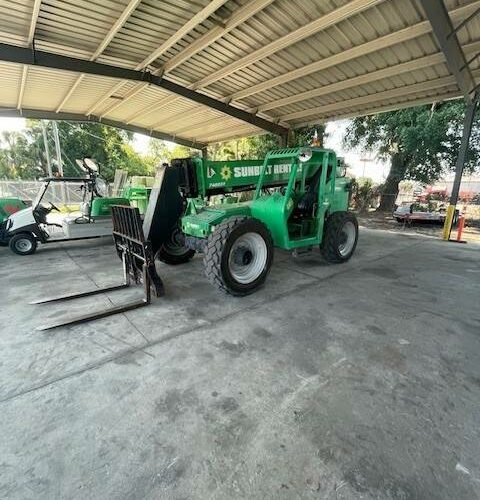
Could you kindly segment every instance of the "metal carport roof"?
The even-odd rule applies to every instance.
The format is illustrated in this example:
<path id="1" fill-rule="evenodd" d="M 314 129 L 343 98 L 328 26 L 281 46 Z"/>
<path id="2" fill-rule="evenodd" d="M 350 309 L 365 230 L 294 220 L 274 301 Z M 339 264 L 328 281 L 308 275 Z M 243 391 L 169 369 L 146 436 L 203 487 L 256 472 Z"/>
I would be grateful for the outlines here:
<path id="1" fill-rule="evenodd" d="M 54 118 L 99 120 L 201 148 L 205 143 L 258 133 L 265 129 L 283 135 L 292 127 L 339 117 L 347 117 L 463 96 L 471 98 L 480 78 L 480 24 L 480 0 L 386 0 L 103 0 L 0 0 L 0 114 Z M 452 27 L 466 21 L 455 34 L 451 34 Z"/>

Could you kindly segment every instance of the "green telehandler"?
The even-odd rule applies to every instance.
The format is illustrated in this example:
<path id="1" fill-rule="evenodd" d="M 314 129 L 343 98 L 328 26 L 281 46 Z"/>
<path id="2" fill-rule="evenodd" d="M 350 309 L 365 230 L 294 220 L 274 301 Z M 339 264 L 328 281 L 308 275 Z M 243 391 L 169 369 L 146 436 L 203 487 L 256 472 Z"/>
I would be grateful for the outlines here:
<path id="1" fill-rule="evenodd" d="M 132 281 L 144 285 L 144 298 L 105 310 L 87 313 L 75 318 L 57 320 L 38 329 L 44 330 L 64 325 L 84 322 L 141 307 L 150 303 L 152 291 L 157 297 L 164 294 L 163 283 L 156 271 L 155 257 L 168 264 L 181 264 L 190 260 L 196 252 L 203 253 L 204 270 L 211 283 L 229 294 L 243 296 L 254 292 L 265 282 L 273 261 L 274 247 L 292 251 L 297 254 L 307 252 L 318 245 L 326 260 L 333 263 L 345 262 L 351 257 L 356 247 L 358 236 L 358 225 L 355 216 L 348 211 L 351 181 L 346 177 L 343 163 L 332 150 L 312 148 L 287 148 L 270 151 L 264 160 L 215 161 L 198 158 L 175 159 L 161 170 L 152 189 L 143 222 L 137 207 L 112 206 L 113 234 L 117 252 L 123 263 L 124 280 L 122 284 L 58 297 L 44 298 L 34 303 L 42 303 L 87 296 L 128 287 Z"/>
<path id="2" fill-rule="evenodd" d="M 210 282 L 232 295 L 241 296 L 255 292 L 264 282 L 272 264 L 274 247 L 301 253 L 318 246 L 327 261 L 335 263 L 346 262 L 354 252 L 358 237 L 358 225 L 355 217 L 348 209 L 351 180 L 346 178 L 342 161 L 338 159 L 334 151 L 314 147 L 310 148 L 287 148 L 270 151 L 264 160 L 255 161 L 251 160 L 216 162 L 194 158 L 173 160 L 167 170 L 172 176 L 178 175 L 179 199 L 178 221 L 174 220 L 169 239 L 159 247 L 158 253 L 161 260 L 174 264 L 188 261 L 196 251 L 203 253 L 205 271 Z M 237 195 L 242 191 L 254 192 L 250 200 L 242 201 Z M 150 203 L 151 215 L 155 210 L 155 205 Z M 223 195 L 221 200 L 215 199 L 214 195 Z M 160 219 L 155 225 L 161 225 Z"/>

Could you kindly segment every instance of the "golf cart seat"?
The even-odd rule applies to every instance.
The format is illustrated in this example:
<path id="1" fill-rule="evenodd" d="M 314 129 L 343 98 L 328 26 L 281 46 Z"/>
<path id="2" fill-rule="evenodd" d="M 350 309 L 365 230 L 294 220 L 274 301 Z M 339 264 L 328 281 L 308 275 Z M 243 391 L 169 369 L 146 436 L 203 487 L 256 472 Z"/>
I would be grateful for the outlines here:
<path id="1" fill-rule="evenodd" d="M 88 223 L 90 220 L 90 202 L 84 202 L 80 204 L 80 209 L 81 215 L 73 215 L 65 217 L 63 221 L 67 225 L 71 224 Z"/>

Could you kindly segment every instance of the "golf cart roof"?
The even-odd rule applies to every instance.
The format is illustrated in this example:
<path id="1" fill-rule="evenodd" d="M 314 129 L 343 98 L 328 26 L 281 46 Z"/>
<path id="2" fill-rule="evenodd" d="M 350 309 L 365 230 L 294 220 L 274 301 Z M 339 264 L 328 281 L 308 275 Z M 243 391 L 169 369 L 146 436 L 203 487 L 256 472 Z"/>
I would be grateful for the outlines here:
<path id="1" fill-rule="evenodd" d="M 94 181 L 90 178 L 74 177 L 46 177 L 46 178 L 39 179 L 44 182 L 90 182 Z"/>

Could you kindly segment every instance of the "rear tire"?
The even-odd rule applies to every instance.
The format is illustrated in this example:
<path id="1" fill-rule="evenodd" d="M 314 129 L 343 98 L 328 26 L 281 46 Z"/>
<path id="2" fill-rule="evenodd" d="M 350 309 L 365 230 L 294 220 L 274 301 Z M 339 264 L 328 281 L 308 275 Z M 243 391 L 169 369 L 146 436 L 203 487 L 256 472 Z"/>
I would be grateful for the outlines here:
<path id="1" fill-rule="evenodd" d="M 204 259 L 205 272 L 210 282 L 222 290 L 234 296 L 245 296 L 258 290 L 264 283 L 271 267 L 273 259 L 273 242 L 268 228 L 258 219 L 243 217 L 232 217 L 222 222 L 208 238 L 205 246 Z"/>
<path id="2" fill-rule="evenodd" d="M 37 241 L 33 234 L 29 233 L 18 233 L 13 236 L 9 241 L 9 247 L 15 254 L 20 255 L 28 255 L 32 254 L 36 251 L 37 245 Z"/>
<path id="3" fill-rule="evenodd" d="M 175 228 L 170 237 L 168 242 L 164 243 L 157 253 L 158 259 L 167 264 L 172 265 L 177 265 L 185 263 L 192 259 L 195 254 L 195 251 L 185 246 L 184 236 L 180 229 Z"/>
<path id="4" fill-rule="evenodd" d="M 345 262 L 350 259 L 354 252 L 358 241 L 358 223 L 356 218 L 351 212 L 336 212 L 329 216 L 325 223 L 323 239 L 320 249 L 323 256 L 329 263 L 340 263 Z"/>

